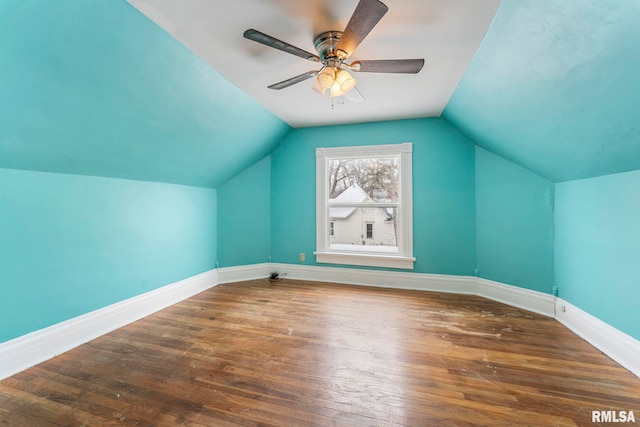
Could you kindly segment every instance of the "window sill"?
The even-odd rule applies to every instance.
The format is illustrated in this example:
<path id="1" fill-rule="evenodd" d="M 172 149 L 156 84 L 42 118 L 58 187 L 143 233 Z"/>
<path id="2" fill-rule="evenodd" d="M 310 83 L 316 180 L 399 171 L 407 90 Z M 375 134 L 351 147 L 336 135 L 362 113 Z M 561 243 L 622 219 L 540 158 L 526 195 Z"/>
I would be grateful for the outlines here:
<path id="1" fill-rule="evenodd" d="M 321 263 L 341 264 L 350 265 L 394 268 L 403 269 L 413 269 L 415 257 L 406 257 L 394 255 L 367 254 L 357 253 L 331 252 L 317 252 L 314 253 L 316 257 L 316 262 Z"/>

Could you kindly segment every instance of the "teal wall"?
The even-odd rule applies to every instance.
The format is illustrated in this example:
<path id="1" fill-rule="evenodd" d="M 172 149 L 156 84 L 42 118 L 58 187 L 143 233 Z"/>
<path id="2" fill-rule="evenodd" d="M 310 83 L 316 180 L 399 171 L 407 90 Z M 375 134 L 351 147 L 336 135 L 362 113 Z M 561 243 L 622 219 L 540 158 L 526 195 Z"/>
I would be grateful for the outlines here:
<path id="1" fill-rule="evenodd" d="M 214 188 L 269 154 L 289 130 L 289 126 L 248 95 L 232 84 L 183 45 L 124 0 L 64 0 L 44 1 L 0 0 L 0 168 L 6 168 L 132 179 Z"/>
<path id="2" fill-rule="evenodd" d="M 640 83 L 640 50 L 637 46 L 640 39 L 640 1 L 626 0 L 502 0 L 492 23 L 447 105 L 442 115 L 478 145 L 527 168 L 555 182 L 584 178 L 640 169 Z"/>
<path id="3" fill-rule="evenodd" d="M 439 118 L 420 119 L 309 128 L 292 130 L 272 154 L 271 253 L 274 262 L 299 264 L 299 252 L 305 252 L 307 261 L 303 264 L 314 265 L 315 235 L 315 148 L 323 147 L 386 144 L 413 142 L 413 185 L 414 255 L 417 259 L 414 268 L 415 272 L 461 275 L 472 275 L 475 267 L 475 224 L 474 145 L 444 120 Z"/>
<path id="4" fill-rule="evenodd" d="M 219 266 L 224 267 L 262 263 L 268 262 L 271 248 L 270 230 L 271 220 L 271 158 L 267 157 L 219 187 L 218 192 L 218 203 L 219 207 L 218 216 L 220 226 L 218 230 Z"/>
<path id="5" fill-rule="evenodd" d="M 640 170 L 618 174 L 557 184 L 555 206 L 556 235 L 555 240 L 556 266 L 555 271 L 560 297 L 635 338 L 640 340 L 640 282 L 638 273 L 640 264 Z"/>
<path id="6" fill-rule="evenodd" d="M 232 84 L 124 0 L 63 0 L 44 2 L 2 0 L 0 8 L 0 112 L 0 169 L 0 199 L 0 342 L 211 269 L 219 259 L 221 267 L 266 262 L 299 263 L 298 253 L 305 252 L 308 266 L 315 264 L 315 147 L 414 142 L 414 244 L 415 272 L 472 275 L 477 266 L 482 277 L 548 293 L 555 279 L 563 298 L 618 328 L 639 338 L 638 298 L 632 278 L 640 246 L 638 172 L 556 184 L 554 247 L 553 183 L 473 145 L 449 121 L 482 146 L 556 181 L 639 168 L 637 97 L 640 50 L 635 49 L 639 3 L 619 1 L 594 2 L 541 0 L 504 0 L 488 34 L 444 112 L 443 117 L 290 130 L 286 124 Z M 141 181 L 176 183 L 216 190 Z"/>
<path id="7" fill-rule="evenodd" d="M 553 207 L 554 187 L 553 183 L 511 162 L 478 147 L 476 151 L 476 219 L 477 240 L 476 244 L 477 262 L 480 277 L 537 291 L 551 293 L 554 282 L 553 224 L 554 220 Z"/>
<path id="8" fill-rule="evenodd" d="M 34 331 L 214 268 L 217 255 L 216 240 L 216 190 L 128 180 L 0 169 L 0 342 Z"/>

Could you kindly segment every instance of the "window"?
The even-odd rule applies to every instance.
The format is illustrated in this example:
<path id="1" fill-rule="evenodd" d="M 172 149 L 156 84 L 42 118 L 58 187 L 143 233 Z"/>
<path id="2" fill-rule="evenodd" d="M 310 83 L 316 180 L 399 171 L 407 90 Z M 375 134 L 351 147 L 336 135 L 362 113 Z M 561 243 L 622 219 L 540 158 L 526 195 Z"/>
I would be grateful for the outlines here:
<path id="1" fill-rule="evenodd" d="M 327 148 L 316 148 L 316 195 L 317 199 L 316 228 L 316 262 L 413 269 L 412 222 L 412 143 L 399 144 L 371 146 Z"/>

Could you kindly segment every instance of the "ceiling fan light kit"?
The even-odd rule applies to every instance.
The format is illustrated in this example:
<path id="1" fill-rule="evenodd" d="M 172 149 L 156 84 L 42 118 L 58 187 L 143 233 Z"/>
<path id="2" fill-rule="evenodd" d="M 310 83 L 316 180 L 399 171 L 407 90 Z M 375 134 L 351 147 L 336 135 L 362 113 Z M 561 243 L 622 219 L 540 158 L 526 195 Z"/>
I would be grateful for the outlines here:
<path id="1" fill-rule="evenodd" d="M 348 64 L 347 60 L 359 45 L 385 14 L 388 10 L 387 6 L 378 0 L 360 0 L 344 31 L 326 31 L 316 36 L 314 42 L 317 55 L 282 41 L 256 30 L 252 29 L 245 31 L 244 37 L 248 39 L 305 59 L 314 62 L 320 62 L 323 67 L 319 70 L 313 70 L 267 87 L 271 89 L 280 90 L 311 78 L 316 77 L 312 88 L 323 95 L 328 92 L 331 97 L 343 96 L 354 89 L 359 93 L 356 88 L 356 79 L 352 77 L 348 70 L 357 72 L 417 74 L 424 66 L 424 59 L 374 60 L 361 60 Z"/>
<path id="2" fill-rule="evenodd" d="M 356 84 L 356 80 L 345 70 L 337 67 L 327 66 L 318 74 L 316 79 L 319 92 L 324 95 L 329 89 L 329 93 L 332 97 L 341 96 L 352 90 Z"/>

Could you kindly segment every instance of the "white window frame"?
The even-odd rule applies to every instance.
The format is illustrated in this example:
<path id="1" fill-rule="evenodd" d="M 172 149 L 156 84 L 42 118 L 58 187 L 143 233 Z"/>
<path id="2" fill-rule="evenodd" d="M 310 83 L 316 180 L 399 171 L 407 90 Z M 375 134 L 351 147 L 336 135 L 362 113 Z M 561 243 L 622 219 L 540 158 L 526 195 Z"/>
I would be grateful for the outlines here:
<path id="1" fill-rule="evenodd" d="M 413 237 L 412 178 L 412 143 L 345 147 L 316 148 L 316 250 L 315 254 L 317 263 L 326 263 L 406 269 L 413 269 L 414 260 L 413 253 Z M 329 225 L 330 219 L 328 197 L 328 177 L 329 161 L 343 159 L 378 158 L 396 156 L 400 158 L 399 167 L 399 200 L 397 204 L 398 226 L 398 253 L 388 254 L 352 251 L 343 251 L 330 249 Z M 381 203 L 386 207 L 390 203 Z"/>

